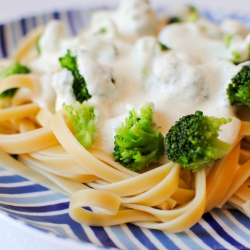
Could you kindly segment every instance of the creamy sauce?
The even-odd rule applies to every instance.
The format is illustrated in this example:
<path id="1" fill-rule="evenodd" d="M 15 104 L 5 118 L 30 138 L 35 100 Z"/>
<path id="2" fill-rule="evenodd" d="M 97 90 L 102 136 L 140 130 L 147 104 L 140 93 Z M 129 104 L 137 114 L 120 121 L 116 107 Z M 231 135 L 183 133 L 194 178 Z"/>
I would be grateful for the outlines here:
<path id="1" fill-rule="evenodd" d="M 44 79 L 45 75 L 51 75 L 51 81 L 46 83 L 54 87 L 56 98 L 50 100 L 55 102 L 55 110 L 61 109 L 63 101 L 70 106 L 75 103 L 72 87 L 73 78 L 71 73 L 65 69 L 61 69 L 57 58 L 64 55 L 68 49 L 77 56 L 78 70 L 85 79 L 89 92 L 93 97 L 88 101 L 95 106 L 96 118 L 96 133 L 94 147 L 113 153 L 115 128 L 120 126 L 132 108 L 138 111 L 141 106 L 148 102 L 152 103 L 154 110 L 154 119 L 160 131 L 165 135 L 169 129 L 180 117 L 193 113 L 197 110 L 202 110 L 205 115 L 220 117 L 234 117 L 232 122 L 222 127 L 220 138 L 232 144 L 236 139 L 240 126 L 240 122 L 235 116 L 235 111 L 230 104 L 226 95 L 226 90 L 231 78 L 241 69 L 242 63 L 237 66 L 232 63 L 233 52 L 237 52 L 239 56 L 238 60 L 245 60 L 248 56 L 249 38 L 244 26 L 233 20 L 228 20 L 218 26 L 205 19 L 201 18 L 194 22 L 185 22 L 163 26 L 166 20 L 159 19 L 146 0 L 135 0 L 131 1 L 123 1 L 117 11 L 99 11 L 93 15 L 90 25 L 75 38 L 68 38 L 61 23 L 53 22 L 48 24 L 41 38 L 41 55 L 35 60 L 28 64 L 37 74 L 37 78 Z M 222 38 L 226 34 L 232 36 L 231 44 L 227 46 Z M 184 20 L 187 14 L 187 9 L 179 10 Z M 171 50 L 162 50 L 159 42 L 171 48 Z M 173 15 L 173 11 L 168 15 Z"/>

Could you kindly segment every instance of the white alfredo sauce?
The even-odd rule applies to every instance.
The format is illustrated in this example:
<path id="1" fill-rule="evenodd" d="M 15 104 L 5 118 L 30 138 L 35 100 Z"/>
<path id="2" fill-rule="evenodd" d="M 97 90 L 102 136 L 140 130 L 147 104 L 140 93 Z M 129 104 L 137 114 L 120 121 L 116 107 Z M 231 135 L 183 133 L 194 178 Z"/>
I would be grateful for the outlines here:
<path id="1" fill-rule="evenodd" d="M 52 83 L 56 93 L 56 110 L 60 109 L 63 102 L 71 106 L 75 101 L 72 90 L 73 75 L 68 71 L 59 67 L 58 58 L 64 55 L 68 49 L 77 56 L 79 72 L 85 79 L 91 97 L 88 101 L 95 106 L 96 118 L 96 133 L 93 147 L 102 149 L 108 152 L 113 153 L 115 128 L 119 127 L 128 115 L 130 109 L 134 108 L 139 111 L 141 106 L 149 102 L 154 105 L 154 119 L 159 129 L 165 136 L 169 129 L 180 117 L 193 113 L 197 110 L 203 111 L 205 115 L 220 117 L 233 117 L 232 122 L 221 127 L 220 139 L 233 144 L 240 128 L 240 122 L 235 116 L 235 111 L 230 104 L 226 95 L 226 90 L 231 78 L 242 68 L 241 63 L 237 66 L 232 63 L 232 52 L 230 46 L 243 47 L 249 45 L 247 36 L 242 26 L 235 23 L 234 30 L 230 35 L 241 38 L 240 46 L 233 44 L 227 47 L 222 37 L 228 30 L 228 24 L 224 23 L 221 27 L 211 23 L 207 20 L 201 19 L 193 23 L 187 22 L 167 25 L 162 29 L 163 20 L 158 19 L 146 0 L 135 0 L 131 1 L 123 1 L 118 11 L 101 11 L 95 13 L 89 26 L 76 37 L 70 39 L 65 36 L 59 24 L 49 24 L 42 38 L 43 46 L 40 57 L 29 64 L 34 69 L 42 75 L 49 73 L 54 74 Z M 60 36 L 60 40 L 49 36 L 50 32 L 54 32 Z M 162 50 L 159 42 L 171 48 L 171 50 Z M 242 58 L 246 56 L 243 48 L 237 52 L 242 54 Z M 38 66 L 48 60 L 49 66 Z M 51 45 L 51 38 L 55 44 Z"/>

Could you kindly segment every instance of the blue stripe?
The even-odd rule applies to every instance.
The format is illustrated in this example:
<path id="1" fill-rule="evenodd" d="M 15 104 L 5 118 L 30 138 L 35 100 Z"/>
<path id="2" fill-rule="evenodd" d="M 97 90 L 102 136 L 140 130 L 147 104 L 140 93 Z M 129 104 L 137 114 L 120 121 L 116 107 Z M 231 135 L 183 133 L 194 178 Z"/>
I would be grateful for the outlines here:
<path id="1" fill-rule="evenodd" d="M 175 250 L 179 249 L 177 245 L 165 234 L 161 231 L 157 230 L 150 230 L 150 231 L 163 245 L 169 249 L 174 250 Z"/>
<path id="2" fill-rule="evenodd" d="M 71 33 L 73 36 L 76 35 L 77 32 L 76 31 L 73 20 L 73 16 L 71 11 L 68 11 L 66 12 L 68 21 L 70 28 Z"/>
<path id="3" fill-rule="evenodd" d="M 60 20 L 60 13 L 58 12 L 53 12 L 53 14 L 52 14 L 54 19 L 59 20 Z"/>
<path id="4" fill-rule="evenodd" d="M 32 185 L 20 187 L 7 187 L 9 188 L 4 187 L 0 187 L 0 193 L 3 194 L 16 194 L 31 193 L 47 191 L 48 189 L 44 187 L 34 184 Z"/>
<path id="5" fill-rule="evenodd" d="M 127 249 L 136 249 L 137 247 L 131 239 L 131 237 L 125 233 L 120 225 L 118 226 L 113 226 L 108 228 L 114 233 L 121 243 L 121 244 L 125 245 Z"/>
<path id="6" fill-rule="evenodd" d="M 202 247 L 192 238 L 194 237 L 190 237 L 186 232 L 180 232 L 182 233 L 177 233 L 176 235 L 179 239 L 181 241 L 186 245 L 190 246 L 193 249 L 199 249 Z M 199 238 L 200 236 L 201 235 L 197 236 Z"/>
<path id="7" fill-rule="evenodd" d="M 47 23 L 47 15 L 43 14 L 42 17 L 42 23 L 45 24 Z"/>
<path id="8" fill-rule="evenodd" d="M 36 229 L 45 233 L 49 233 L 50 231 L 47 229 L 41 228 L 41 225 L 40 227 L 36 226 L 26 223 L 24 224 L 32 228 Z"/>
<path id="9" fill-rule="evenodd" d="M 36 226 L 36 222 L 40 222 L 51 223 L 57 225 L 68 225 L 76 236 L 77 237 L 81 240 L 84 241 L 91 242 L 87 236 L 87 235 L 80 224 L 71 219 L 67 212 L 64 214 L 49 216 L 42 216 L 22 215 L 13 215 L 12 213 L 12 217 L 19 219 L 24 219 L 29 220 L 32 222 L 30 223 L 25 222 L 34 226 Z M 70 237 L 65 233 L 65 234 L 61 236 L 68 237 Z M 39 228 L 42 226 L 39 224 L 37 226 Z"/>
<path id="10" fill-rule="evenodd" d="M 41 230 L 48 233 L 48 232 L 52 232 L 55 233 L 56 236 L 62 238 L 66 238 L 68 237 L 64 235 L 67 235 L 67 233 L 65 229 L 65 228 L 60 225 L 52 224 L 54 225 L 48 225 L 46 224 L 43 228 L 43 226 L 39 224 L 39 227 L 38 227 L 35 225 L 27 223 L 25 223 L 26 225 L 36 229 Z"/>
<path id="11" fill-rule="evenodd" d="M 81 14 L 82 13 L 78 11 L 75 13 L 76 19 L 77 17 L 77 22 L 79 26 L 79 27 L 83 28 L 84 26 Z"/>
<path id="12" fill-rule="evenodd" d="M 238 249 L 247 249 L 247 248 L 230 236 L 221 226 L 212 216 L 210 213 L 207 213 L 203 215 L 203 219 L 217 232 L 219 236 L 223 238 L 224 240 L 228 242 L 233 246 Z"/>
<path id="13" fill-rule="evenodd" d="M 230 212 L 231 214 L 235 219 L 236 217 L 236 220 L 248 229 L 250 229 L 250 220 L 246 215 L 235 209 L 233 210 L 228 210 L 229 214 Z"/>
<path id="14" fill-rule="evenodd" d="M 23 182 L 27 181 L 27 180 L 19 176 L 0 176 L 0 183 L 2 183 L 6 184 Z"/>
<path id="15" fill-rule="evenodd" d="M 35 16 L 31 17 L 32 26 L 33 28 L 37 26 L 37 22 L 35 17 L 33 17 Z"/>
<path id="16" fill-rule="evenodd" d="M 240 228 L 230 220 L 230 218 L 219 209 L 214 209 L 213 211 L 227 226 L 234 232 L 239 235 L 244 239 L 246 239 L 250 236 L 245 231 Z"/>
<path id="17" fill-rule="evenodd" d="M 23 37 L 27 32 L 26 21 L 27 20 L 23 18 L 20 20 L 20 24 Z"/>
<path id="18" fill-rule="evenodd" d="M 40 193 L 35 196 L 29 197 L 25 196 L 21 197 L 11 197 L 13 196 L 4 197 L 0 196 L 0 202 L 8 203 L 12 204 L 14 203 L 18 205 L 21 204 L 21 205 L 30 204 L 40 204 L 44 202 L 47 202 L 54 203 L 61 199 L 65 199 L 65 197 L 68 201 L 68 197 L 66 197 L 60 194 L 54 193 L 50 193 L 52 192 L 48 190 L 48 192 L 46 192 Z"/>
<path id="19" fill-rule="evenodd" d="M 0 207 L 8 209 L 15 211 L 22 212 L 27 212 L 32 214 L 33 213 L 42 213 L 58 211 L 64 210 L 68 209 L 69 205 L 69 202 L 62 202 L 64 203 L 59 203 L 47 205 L 31 206 L 22 206 L 8 205 L 0 204 Z"/>
<path id="20" fill-rule="evenodd" d="M 94 233 L 97 237 L 100 242 L 105 246 L 112 247 L 116 247 L 116 246 L 112 240 L 111 240 L 109 236 L 106 232 L 103 227 L 91 226 L 90 227 Z"/>
<path id="21" fill-rule="evenodd" d="M 4 25 L 0 25 L 0 46 L 2 54 L 3 57 L 7 57 L 7 53 L 8 54 L 7 52 L 6 45 L 5 37 L 6 38 L 4 33 L 4 29 L 5 29 Z"/>
<path id="22" fill-rule="evenodd" d="M 15 47 L 16 46 L 17 46 L 18 41 L 17 40 L 15 29 L 15 23 L 11 23 L 11 33 L 12 41 Z"/>
<path id="23" fill-rule="evenodd" d="M 136 238 L 145 246 L 149 249 L 152 250 L 157 250 L 157 249 L 154 245 L 138 226 L 136 226 L 132 224 L 128 223 L 127 226 L 132 233 L 135 237 Z"/>
<path id="24" fill-rule="evenodd" d="M 210 232 L 206 231 L 202 226 L 201 224 L 197 223 L 189 229 L 198 236 L 197 237 L 201 238 L 199 239 L 202 241 L 207 245 L 210 247 L 216 246 L 219 249 L 223 249 L 223 248 L 219 242 L 211 236 Z"/>
<path id="25" fill-rule="evenodd" d="M 70 218 L 71 221 L 68 224 L 75 235 L 79 240 L 82 240 L 87 242 L 91 242 L 83 228 L 81 224 L 76 222 Z M 68 237 L 67 234 L 66 237 Z"/>

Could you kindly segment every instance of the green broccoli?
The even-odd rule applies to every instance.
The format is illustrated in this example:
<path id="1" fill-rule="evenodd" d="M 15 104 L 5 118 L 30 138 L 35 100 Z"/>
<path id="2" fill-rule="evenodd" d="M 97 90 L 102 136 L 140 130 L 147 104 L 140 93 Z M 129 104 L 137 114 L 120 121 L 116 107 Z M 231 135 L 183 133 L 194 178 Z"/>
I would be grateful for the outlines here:
<path id="1" fill-rule="evenodd" d="M 11 64 L 11 65 L 0 72 L 0 81 L 9 76 L 17 74 L 27 74 L 31 72 L 30 69 L 23 65 L 19 62 L 15 62 Z M 17 90 L 17 88 L 12 88 L 0 93 L 0 99 L 6 98 L 9 97 L 13 97 Z"/>
<path id="2" fill-rule="evenodd" d="M 233 36 L 232 35 L 224 34 L 223 37 L 224 42 L 227 48 L 229 47 L 233 38 Z"/>
<path id="3" fill-rule="evenodd" d="M 86 100 L 90 99 L 92 97 L 91 96 L 88 91 L 85 80 L 78 70 L 77 60 L 77 56 L 72 56 L 70 51 L 68 50 L 66 55 L 63 57 L 59 58 L 59 62 L 60 62 L 62 68 L 66 68 L 70 71 L 72 72 L 73 76 L 73 86 L 72 84 L 73 91 L 77 101 L 81 103 Z"/>
<path id="4" fill-rule="evenodd" d="M 82 103 L 76 102 L 75 106 L 71 106 L 71 105 L 67 106 L 64 102 L 63 106 L 69 121 L 75 133 L 75 136 L 77 140 L 81 143 L 81 145 L 87 149 L 91 147 L 93 143 L 94 139 L 95 126 L 94 121 L 95 115 L 94 110 L 94 106 L 89 105 L 86 100 Z"/>
<path id="5" fill-rule="evenodd" d="M 187 18 L 187 21 L 192 22 L 196 22 L 199 18 L 199 13 L 197 9 L 193 6 L 188 6 L 190 14 L 189 12 L 189 14 Z"/>
<path id="6" fill-rule="evenodd" d="M 139 171 L 144 169 L 149 166 L 150 163 L 156 163 L 164 154 L 164 137 L 160 132 L 153 129 L 153 125 L 152 118 L 153 112 L 152 108 L 150 104 L 145 104 L 140 110 L 140 116 L 138 116 L 135 110 L 130 111 L 130 115 L 129 116 L 122 125 L 122 126 L 116 129 L 116 134 L 114 138 L 114 142 L 115 146 L 113 154 L 115 161 L 119 162 L 127 168 L 133 171 Z"/>
<path id="7" fill-rule="evenodd" d="M 202 168 L 208 166 L 212 162 L 224 156 L 231 150 L 232 146 L 229 144 L 218 139 L 218 134 L 220 126 L 227 123 L 231 121 L 231 117 L 227 119 L 223 118 L 210 117 L 203 115 L 202 111 L 196 111 L 195 114 L 184 116 L 172 126 L 166 136 L 165 140 L 166 148 L 166 152 L 168 159 L 180 164 L 186 169 L 190 169 L 194 172 L 199 170 Z"/>
<path id="8" fill-rule="evenodd" d="M 179 23 L 183 22 L 182 21 L 182 19 L 181 18 L 177 16 L 172 16 L 174 17 L 170 17 L 168 21 L 168 24 Z"/>
<path id="9" fill-rule="evenodd" d="M 250 65 L 246 65 L 241 68 L 241 70 L 231 79 L 231 83 L 228 85 L 227 92 L 228 98 L 230 102 L 232 105 L 241 106 L 246 106 L 250 108 Z"/>
<path id="10" fill-rule="evenodd" d="M 170 17 L 168 20 L 168 24 L 179 23 L 181 23 L 185 21 L 192 22 L 196 22 L 199 18 L 199 13 L 197 9 L 193 6 L 192 5 L 188 5 L 187 8 L 189 13 L 188 14 L 184 19 L 184 17 L 174 16 Z"/>
<path id="11" fill-rule="evenodd" d="M 171 49 L 169 47 L 165 45 L 160 42 L 158 42 L 159 45 L 161 49 L 161 51 L 167 51 Z"/>
<path id="12" fill-rule="evenodd" d="M 238 65 L 240 61 L 242 61 L 240 53 L 237 51 L 232 51 L 231 54 L 233 57 L 233 58 L 232 62 L 237 65 L 237 63 Z"/>

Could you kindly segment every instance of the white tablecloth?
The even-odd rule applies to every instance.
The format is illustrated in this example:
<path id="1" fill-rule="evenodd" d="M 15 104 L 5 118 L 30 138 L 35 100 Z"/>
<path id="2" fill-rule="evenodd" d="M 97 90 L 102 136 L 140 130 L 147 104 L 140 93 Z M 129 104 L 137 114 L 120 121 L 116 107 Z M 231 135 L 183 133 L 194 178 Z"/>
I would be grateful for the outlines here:
<path id="1" fill-rule="evenodd" d="M 16 219 L 11 218 L 4 213 L 0 211 L 0 249 L 3 250 L 100 250 L 100 248 L 91 244 L 86 243 L 86 244 L 69 239 L 65 239 L 59 238 L 52 234 L 44 233 L 39 230 L 33 228 L 26 225 L 20 221 L 14 220 Z"/>
<path id="2" fill-rule="evenodd" d="M 70 248 L 66 247 L 63 240 L 54 240 L 47 236 L 45 234 L 16 222 L 17 221 L 11 219 L 0 213 L 0 249 L 3 250 L 48 250 L 56 250 L 77 249 L 92 250 L 96 247 L 87 246 L 83 246 L 80 244 L 72 244 Z M 93 0 L 89 1 L 85 0 L 0 0 L 0 23 L 6 22 L 23 17 L 56 10 L 62 10 L 76 8 L 80 8 L 89 5 L 93 6 L 97 4 L 104 3 L 107 5 L 116 4 L 120 1 L 114 0 Z M 186 2 L 191 3 L 198 7 L 204 7 L 219 11 L 232 11 L 236 12 L 249 13 L 250 1 L 248 0 L 209 0 L 211 1 L 195 0 L 190 1 L 184 0 L 152 0 L 151 3 L 155 6 L 159 4 L 162 6 L 165 4 L 171 4 L 171 2 L 179 3 Z"/>

